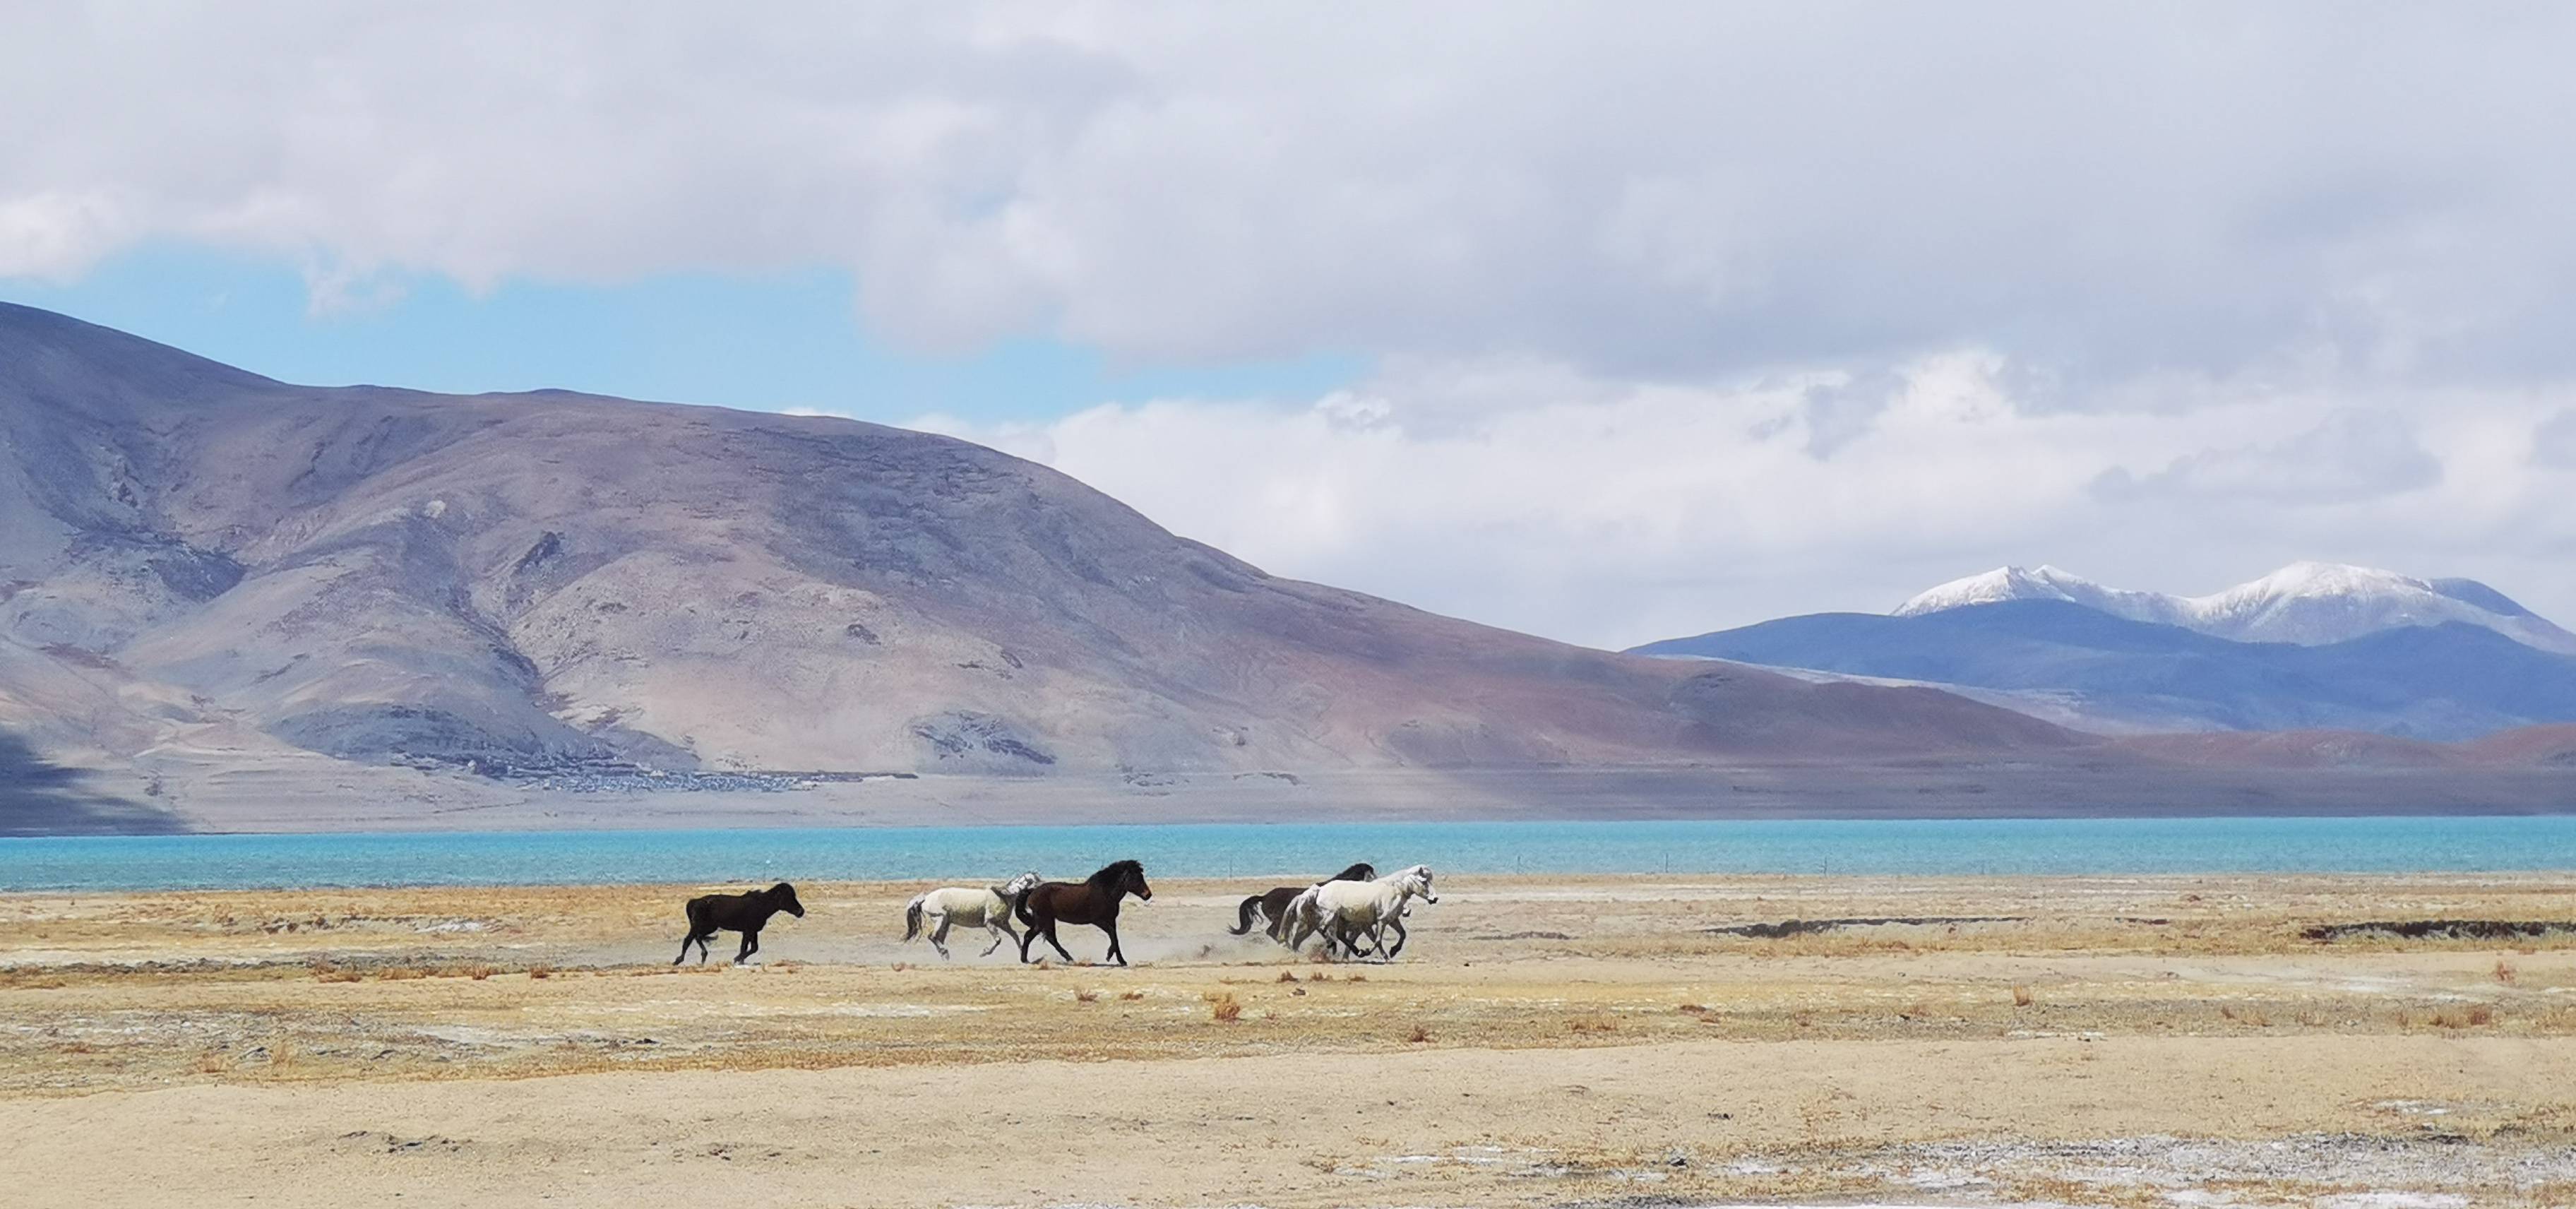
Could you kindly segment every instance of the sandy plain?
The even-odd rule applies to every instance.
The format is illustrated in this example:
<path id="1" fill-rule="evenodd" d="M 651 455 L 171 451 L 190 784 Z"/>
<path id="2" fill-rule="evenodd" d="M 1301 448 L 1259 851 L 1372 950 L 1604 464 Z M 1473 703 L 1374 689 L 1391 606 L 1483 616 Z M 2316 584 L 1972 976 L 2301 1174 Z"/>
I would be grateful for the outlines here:
<path id="1" fill-rule="evenodd" d="M 1197 1206 L 1886 1204 L 2297 1205 L 2337 1209 L 2576 1204 L 2576 879 L 2561 876 L 2008 878 L 1451 877 L 1394 964 L 1321 964 L 1222 930 L 1257 879 L 1161 882 L 1124 928 L 1134 968 L 1024 967 L 960 932 L 952 962 L 898 939 L 907 884 L 804 885 L 808 917 L 777 921 L 755 966 L 670 966 L 684 886 L 0 896 L 0 1201 L 12 1205 Z M 2429 920 L 2528 924 L 2412 935 L 2336 926 Z M 1097 932 L 1068 930 L 1077 958 L 1102 953 Z"/>

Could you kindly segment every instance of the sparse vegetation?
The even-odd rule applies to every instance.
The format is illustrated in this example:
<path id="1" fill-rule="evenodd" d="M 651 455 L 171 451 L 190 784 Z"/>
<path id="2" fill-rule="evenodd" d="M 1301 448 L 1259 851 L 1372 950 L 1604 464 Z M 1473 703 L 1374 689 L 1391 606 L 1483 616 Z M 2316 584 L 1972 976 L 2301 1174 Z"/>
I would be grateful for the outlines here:
<path id="1" fill-rule="evenodd" d="M 1238 1020 L 1242 1013 L 1242 1005 L 1230 993 L 1217 998 L 1212 1006 L 1211 1013 L 1213 1019 L 1218 1022 L 1229 1023 Z"/>
<path id="2" fill-rule="evenodd" d="M 2026 985 L 2017 984 L 2012 987 L 2012 1000 L 2015 1008 L 2026 1008 L 2032 1006 L 2035 1002 L 2035 996 L 2031 988 Z"/>

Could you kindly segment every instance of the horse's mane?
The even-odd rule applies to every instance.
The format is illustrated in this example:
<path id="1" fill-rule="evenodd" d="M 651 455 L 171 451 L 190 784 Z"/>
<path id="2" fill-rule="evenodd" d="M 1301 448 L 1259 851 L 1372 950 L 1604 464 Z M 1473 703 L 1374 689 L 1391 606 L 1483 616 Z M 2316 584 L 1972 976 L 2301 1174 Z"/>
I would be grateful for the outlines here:
<path id="1" fill-rule="evenodd" d="M 1029 887 L 1019 893 L 1023 896 L 1038 885 L 1044 881 L 1032 870 L 991 884 L 988 889 L 998 897 L 1007 899 L 1017 897 L 1009 890 L 1012 885 L 1025 879 L 1029 879 Z"/>
<path id="2" fill-rule="evenodd" d="M 1373 880 L 1377 874 L 1375 868 L 1371 863 L 1363 861 L 1354 863 L 1326 880 L 1331 881 L 1362 881 Z"/>
<path id="3" fill-rule="evenodd" d="M 792 884 L 784 881 L 776 884 L 767 891 L 769 895 L 774 896 L 784 893 L 790 894 L 794 892 Z"/>
<path id="4" fill-rule="evenodd" d="M 1115 883 L 1122 875 L 1131 873 L 1141 879 L 1143 867 L 1139 861 L 1132 859 L 1123 859 L 1105 866 L 1085 880 L 1089 883 L 1096 885 L 1107 885 Z"/>

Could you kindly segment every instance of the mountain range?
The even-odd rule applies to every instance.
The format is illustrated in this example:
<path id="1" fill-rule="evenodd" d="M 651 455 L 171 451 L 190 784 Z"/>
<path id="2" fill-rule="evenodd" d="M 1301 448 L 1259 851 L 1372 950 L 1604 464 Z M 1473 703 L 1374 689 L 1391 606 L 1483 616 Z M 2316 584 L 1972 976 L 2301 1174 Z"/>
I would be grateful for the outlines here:
<path id="1" fill-rule="evenodd" d="M 1820 613 L 1637 647 L 1637 653 L 1741 661 L 1819 678 L 1933 685 L 2081 729 L 2107 733 L 2342 729 L 2438 741 L 2468 740 L 2521 726 L 2576 721 L 2576 637 L 2484 584 L 2464 579 L 2423 579 L 2360 567 L 2303 562 L 2220 593 L 2195 598 L 2108 588 L 2051 567 L 2009 567 L 1940 585 L 1910 599 L 1888 615 Z"/>
<path id="2" fill-rule="evenodd" d="M 51 312 L 0 304 L 0 832 L 1526 816 L 2057 814 L 2565 809 L 2576 772 L 2576 727 L 2449 747 L 2321 733 L 2108 739 L 2040 717 L 2012 692 L 1876 682 L 1784 644 L 1746 652 L 1799 670 L 1592 650 L 1436 615 L 1364 594 L 1280 577 L 1174 533 L 1059 472 L 956 439 L 852 421 L 632 401 L 557 391 L 451 396 L 385 387 L 291 385 Z M 2507 621 L 2423 626 L 2408 636 L 2514 644 L 2548 635 L 2463 587 L 2445 596 Z M 2063 600 L 1934 609 L 1872 623 L 1931 628 Z M 2226 646 L 2254 646 L 2092 609 L 2086 619 Z M 2547 711 L 2515 700 L 2480 704 L 2478 718 Z M 2346 725 L 2370 711 L 2303 714 L 2300 724 Z"/>

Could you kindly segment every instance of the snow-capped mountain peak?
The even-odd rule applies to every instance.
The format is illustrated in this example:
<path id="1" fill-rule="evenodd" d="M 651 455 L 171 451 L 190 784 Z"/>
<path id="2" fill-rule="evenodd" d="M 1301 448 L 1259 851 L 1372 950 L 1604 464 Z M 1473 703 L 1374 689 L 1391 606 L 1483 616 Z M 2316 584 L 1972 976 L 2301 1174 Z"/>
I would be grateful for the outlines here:
<path id="1" fill-rule="evenodd" d="M 2049 566 L 2030 569 L 2010 566 L 1943 584 L 1910 599 L 1893 612 L 1901 617 L 2014 600 L 2057 600 L 2080 604 L 2132 620 L 2169 624 L 2233 640 L 2323 645 L 2400 627 L 2460 623 L 2481 626 L 2538 649 L 2576 654 L 2576 636 L 2536 616 L 2488 586 L 2469 580 L 2428 580 L 2383 570 L 2342 564 L 2302 561 L 2255 580 L 2208 595 L 2192 597 L 2110 588 Z"/>
<path id="2" fill-rule="evenodd" d="M 2132 619 L 2176 623 L 2172 599 L 2158 594 L 2110 588 L 2047 564 L 2034 569 L 2010 566 L 1946 583 L 1915 596 L 1894 610 L 1894 616 L 1911 616 L 1954 608 L 2016 600 L 2055 600 L 2081 604 Z"/>

